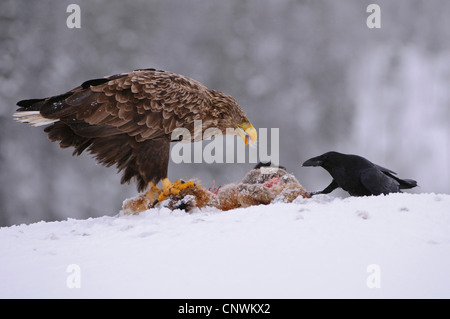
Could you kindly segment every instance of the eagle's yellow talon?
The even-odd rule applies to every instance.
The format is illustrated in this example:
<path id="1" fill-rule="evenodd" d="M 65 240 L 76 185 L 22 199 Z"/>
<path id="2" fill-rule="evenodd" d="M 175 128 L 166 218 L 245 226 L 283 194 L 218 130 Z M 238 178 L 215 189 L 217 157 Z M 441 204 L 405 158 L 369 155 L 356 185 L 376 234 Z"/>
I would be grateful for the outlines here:
<path id="1" fill-rule="evenodd" d="M 189 187 L 193 187 L 194 185 L 193 181 L 185 182 L 178 180 L 171 184 L 170 179 L 166 178 L 161 181 L 162 185 L 162 192 L 159 194 L 158 199 L 159 202 L 166 200 L 171 195 L 180 195 L 182 190 L 183 190 Z"/>
<path id="2" fill-rule="evenodd" d="M 168 198 L 167 195 L 166 195 L 163 193 L 161 193 L 158 197 L 157 202 L 161 202 L 167 199 Z"/>
<path id="3" fill-rule="evenodd" d="M 179 192 L 180 191 L 189 187 L 193 187 L 194 185 L 194 183 L 192 181 L 186 182 L 179 180 L 177 181 L 175 181 L 172 185 L 172 193 L 174 190 Z"/>

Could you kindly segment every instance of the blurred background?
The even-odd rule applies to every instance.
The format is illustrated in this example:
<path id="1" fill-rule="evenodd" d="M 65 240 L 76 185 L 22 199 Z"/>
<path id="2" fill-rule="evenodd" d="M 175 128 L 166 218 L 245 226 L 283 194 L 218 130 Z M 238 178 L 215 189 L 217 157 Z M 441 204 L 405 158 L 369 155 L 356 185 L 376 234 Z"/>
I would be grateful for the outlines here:
<path id="1" fill-rule="evenodd" d="M 61 150 L 57 143 L 50 143 L 41 128 L 35 128 L 13 121 L 12 117 L 18 100 L 45 97 L 65 92 L 89 79 L 149 67 L 171 71 L 192 77 L 208 86 L 234 96 L 256 128 L 280 128 L 280 162 L 309 190 L 324 189 L 332 179 L 322 168 L 301 168 L 300 162 L 330 150 L 361 155 L 378 164 L 396 171 L 400 177 L 416 179 L 420 186 L 410 192 L 450 193 L 450 10 L 450 2 L 445 0 L 364 1 L 358 0 L 189 0 L 107 0 L 49 1 L 1 0 L 0 8 L 0 226 L 27 223 L 118 214 L 124 199 L 137 195 L 135 185 L 121 185 L 115 168 L 104 168 L 87 154 L 73 158 L 71 149 Z M 208 187 L 239 181 L 255 164 L 171 164 L 168 171 L 171 179 L 197 177 Z M 66 25 L 67 7 L 72 2 L 81 7 L 81 29 L 69 29 Z M 366 8 L 372 2 L 381 7 L 381 29 L 368 29 Z M 335 191 L 334 196 L 346 196 L 343 192 Z"/>

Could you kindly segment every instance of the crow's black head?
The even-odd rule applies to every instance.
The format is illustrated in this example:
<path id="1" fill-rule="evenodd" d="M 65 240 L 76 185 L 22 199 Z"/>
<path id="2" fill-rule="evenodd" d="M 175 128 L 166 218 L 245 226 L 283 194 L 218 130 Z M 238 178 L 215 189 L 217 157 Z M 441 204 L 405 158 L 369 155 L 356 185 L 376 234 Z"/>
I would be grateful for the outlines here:
<path id="1" fill-rule="evenodd" d="M 344 154 L 338 153 L 339 152 L 330 151 L 319 156 L 311 158 L 303 163 L 302 166 L 320 166 L 324 168 L 325 168 L 332 163 L 336 163 Z"/>

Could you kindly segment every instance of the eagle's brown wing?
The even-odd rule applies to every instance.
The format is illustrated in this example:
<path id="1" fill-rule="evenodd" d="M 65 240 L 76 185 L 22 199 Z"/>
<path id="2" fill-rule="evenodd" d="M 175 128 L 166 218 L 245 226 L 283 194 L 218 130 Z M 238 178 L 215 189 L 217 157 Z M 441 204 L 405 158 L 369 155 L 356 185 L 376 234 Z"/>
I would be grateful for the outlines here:
<path id="1" fill-rule="evenodd" d="M 121 132 L 135 137 L 138 142 L 168 134 L 178 127 L 188 127 L 193 126 L 193 120 L 201 120 L 203 108 L 210 104 L 210 97 L 209 90 L 199 82 L 177 74 L 151 69 L 147 69 L 84 82 L 81 86 L 61 96 L 64 99 L 52 98 L 40 109 L 41 114 L 46 118 L 76 122 L 81 121 L 91 125 L 106 125 L 117 129 Z"/>
<path id="2" fill-rule="evenodd" d="M 98 161 L 107 166 L 117 165 L 119 171 L 125 170 L 121 183 L 128 182 L 135 176 L 140 192 L 151 181 L 155 183 L 167 176 L 170 144 L 170 134 L 176 127 L 183 127 L 192 131 L 194 120 L 200 120 L 204 114 L 204 109 L 209 107 L 211 101 L 210 91 L 199 82 L 177 74 L 151 69 L 145 69 L 84 82 L 81 86 L 61 95 L 39 100 L 25 100 L 18 103 L 21 107 L 17 112 L 26 112 L 39 111 L 42 117 L 54 123 L 45 129 L 52 141 L 59 141 L 62 147 L 75 147 L 74 154 L 79 155 L 85 150 L 95 154 Z"/>

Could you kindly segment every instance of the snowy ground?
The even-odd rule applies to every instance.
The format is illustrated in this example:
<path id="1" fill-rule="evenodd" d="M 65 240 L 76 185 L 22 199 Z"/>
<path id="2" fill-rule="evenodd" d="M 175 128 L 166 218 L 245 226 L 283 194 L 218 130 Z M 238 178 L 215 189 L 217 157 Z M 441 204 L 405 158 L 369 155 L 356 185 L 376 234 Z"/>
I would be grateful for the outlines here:
<path id="1" fill-rule="evenodd" d="M 281 203 L 223 212 L 209 210 L 197 211 L 191 214 L 165 209 L 147 211 L 138 216 L 119 216 L 57 222 L 43 222 L 0 229 L 0 298 L 29 297 L 33 298 L 126 297 L 167 298 L 312 298 L 320 297 L 393 298 L 450 298 L 450 195 L 434 194 L 392 194 L 387 196 L 341 199 L 323 195 L 289 204 Z"/>

